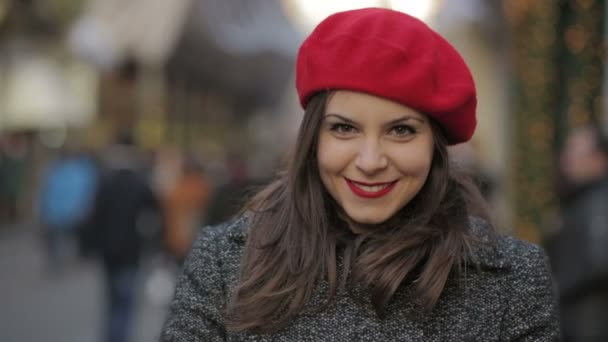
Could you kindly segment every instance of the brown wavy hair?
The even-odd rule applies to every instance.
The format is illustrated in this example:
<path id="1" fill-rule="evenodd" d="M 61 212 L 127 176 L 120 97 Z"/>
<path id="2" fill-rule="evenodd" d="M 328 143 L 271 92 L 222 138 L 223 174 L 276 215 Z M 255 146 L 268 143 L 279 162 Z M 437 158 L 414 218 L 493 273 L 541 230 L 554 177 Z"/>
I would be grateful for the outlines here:
<path id="1" fill-rule="evenodd" d="M 339 287 L 354 285 L 367 289 L 374 308 L 379 316 L 383 316 L 385 308 L 401 284 L 408 283 L 414 286 L 421 310 L 430 311 L 439 299 L 450 273 L 461 273 L 470 248 L 469 220 L 471 214 L 487 218 L 484 202 L 478 190 L 468 178 L 455 171 L 449 163 L 446 138 L 438 125 L 432 122 L 435 148 L 429 177 L 419 193 L 393 217 L 379 226 L 368 227 L 362 234 L 355 235 L 349 231 L 349 218 L 325 189 L 320 178 L 316 157 L 318 138 L 329 93 L 320 93 L 309 102 L 303 119 L 293 155 L 285 172 L 251 199 L 244 209 L 249 218 L 248 236 L 242 261 L 240 278 L 227 309 L 226 326 L 230 331 L 248 331 L 270 334 L 280 329 L 302 310 L 321 281 L 327 281 L 328 289 L 326 306 L 315 309 L 322 310 L 333 302 Z M 342 259 L 342 271 L 338 266 L 339 255 Z"/>

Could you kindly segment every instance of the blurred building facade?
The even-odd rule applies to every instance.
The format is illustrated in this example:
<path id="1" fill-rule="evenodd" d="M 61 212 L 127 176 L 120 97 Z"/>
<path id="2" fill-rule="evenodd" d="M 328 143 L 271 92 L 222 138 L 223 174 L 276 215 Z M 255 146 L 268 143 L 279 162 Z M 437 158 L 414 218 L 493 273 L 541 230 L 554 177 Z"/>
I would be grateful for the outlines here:
<path id="1" fill-rule="evenodd" d="M 539 242 L 550 227 L 548 218 L 555 209 L 554 174 L 556 154 L 566 132 L 584 122 L 606 122 L 602 92 L 606 90 L 603 71 L 606 5 L 598 0 L 560 2 L 547 1 L 419 1 L 415 6 L 406 1 L 356 1 L 342 4 L 319 1 L 273 0 L 238 1 L 202 0 L 158 1 L 79 0 L 27 1 L 2 0 L 0 7 L 0 132 L 3 137 L 19 134 L 25 137 L 32 179 L 59 144 L 76 143 L 94 150 L 107 145 L 117 131 L 132 130 L 139 145 L 152 152 L 168 145 L 203 158 L 213 183 L 225 182 L 224 159 L 235 150 L 247 157 L 253 176 L 267 177 L 292 140 L 301 115 L 293 88 L 293 64 L 297 47 L 312 25 L 333 11 L 362 6 L 388 6 L 420 16 L 448 38 L 460 50 L 471 67 L 479 90 L 479 128 L 471 145 L 481 168 L 490 175 L 496 189 L 494 198 L 499 220 L 521 237 Z M 33 198 L 22 189 L 21 209 L 27 214 Z"/>

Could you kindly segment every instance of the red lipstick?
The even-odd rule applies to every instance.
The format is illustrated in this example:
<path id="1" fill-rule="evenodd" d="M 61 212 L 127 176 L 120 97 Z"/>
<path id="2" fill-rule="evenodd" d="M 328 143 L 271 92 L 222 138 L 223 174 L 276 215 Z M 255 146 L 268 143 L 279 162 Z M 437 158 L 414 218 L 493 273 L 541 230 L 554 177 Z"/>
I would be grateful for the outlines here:
<path id="1" fill-rule="evenodd" d="M 367 198 L 378 198 L 383 196 L 389 193 L 394 187 L 397 181 L 386 183 L 372 183 L 356 182 L 346 178 L 345 179 L 349 187 L 354 194 L 360 197 Z M 368 186 L 366 187 L 375 186 L 384 186 L 380 190 L 376 191 L 372 191 L 366 190 L 359 186 Z"/>

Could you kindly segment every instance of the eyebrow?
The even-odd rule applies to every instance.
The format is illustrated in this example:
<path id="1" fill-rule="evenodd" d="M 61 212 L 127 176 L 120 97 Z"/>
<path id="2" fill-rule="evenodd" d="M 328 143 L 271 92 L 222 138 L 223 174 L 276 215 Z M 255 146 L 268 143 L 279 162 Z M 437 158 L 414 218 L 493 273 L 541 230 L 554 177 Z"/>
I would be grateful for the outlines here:
<path id="1" fill-rule="evenodd" d="M 422 123 L 423 123 L 427 122 L 422 118 L 420 118 L 408 115 L 392 120 L 386 124 L 388 125 L 387 126 L 393 125 L 402 122 L 404 122 L 412 120 L 418 121 Z M 325 115 L 325 117 L 329 117 L 331 116 L 336 117 L 348 123 L 355 124 L 356 122 L 342 115 L 334 113 L 329 113 Z"/>

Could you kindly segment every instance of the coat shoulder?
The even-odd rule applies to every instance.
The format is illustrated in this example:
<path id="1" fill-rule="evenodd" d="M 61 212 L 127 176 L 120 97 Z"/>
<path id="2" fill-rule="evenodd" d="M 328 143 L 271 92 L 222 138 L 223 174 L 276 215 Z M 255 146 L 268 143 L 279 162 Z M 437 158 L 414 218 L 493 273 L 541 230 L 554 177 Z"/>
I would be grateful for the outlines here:
<path id="1" fill-rule="evenodd" d="M 521 240 L 511 236 L 502 235 L 498 243 L 498 247 L 502 255 L 506 260 L 507 263 L 515 267 L 519 265 L 524 266 L 528 264 L 531 259 L 544 259 L 545 255 L 544 250 L 539 246 L 535 244 Z"/>
<path id="2" fill-rule="evenodd" d="M 202 260 L 208 262 L 211 260 L 222 263 L 233 259 L 238 260 L 243 249 L 246 240 L 247 222 L 245 217 L 241 217 L 216 225 L 202 228 L 193 244 L 189 257 L 191 263 L 197 264 Z"/>
<path id="3" fill-rule="evenodd" d="M 247 221 L 246 217 L 238 217 L 234 219 L 217 225 L 203 227 L 193 246 L 204 244 L 210 242 L 225 246 L 233 243 L 244 242 L 246 239 L 247 225 Z"/>
<path id="4" fill-rule="evenodd" d="M 483 220 L 478 218 L 471 218 L 471 231 L 473 236 L 473 240 L 471 254 L 475 263 L 483 267 L 496 268 L 519 269 L 523 267 L 531 266 L 530 262 L 533 260 L 537 261 L 545 259 L 545 254 L 542 248 L 535 244 L 521 240 L 513 236 L 497 232 L 490 224 Z"/>

